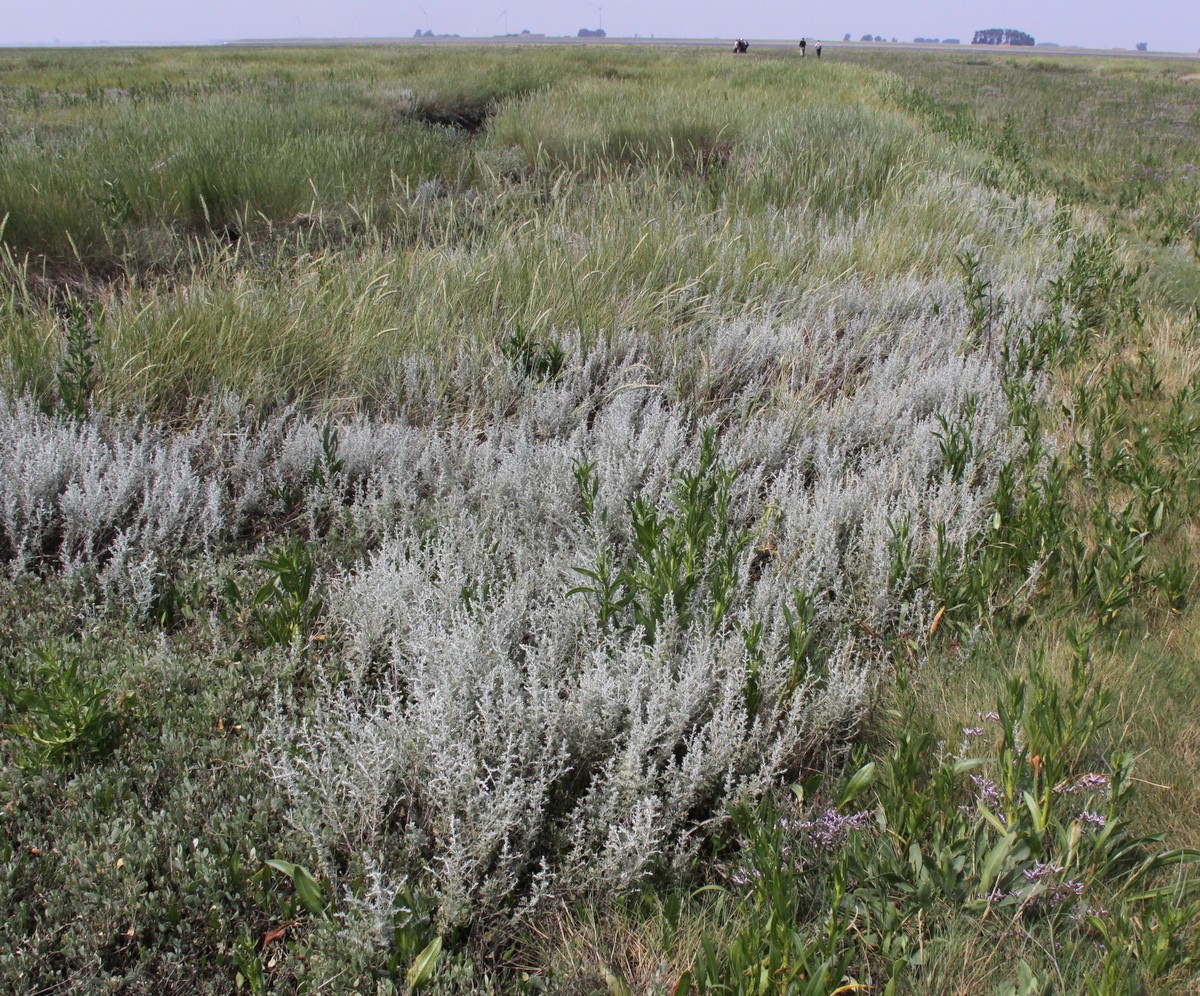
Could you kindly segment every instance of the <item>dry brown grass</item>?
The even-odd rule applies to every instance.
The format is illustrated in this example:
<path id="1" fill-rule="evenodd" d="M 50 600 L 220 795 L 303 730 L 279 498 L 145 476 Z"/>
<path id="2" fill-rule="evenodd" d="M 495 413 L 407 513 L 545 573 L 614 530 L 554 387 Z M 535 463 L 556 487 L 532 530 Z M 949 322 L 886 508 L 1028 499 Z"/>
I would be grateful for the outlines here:
<path id="1" fill-rule="evenodd" d="M 650 908 L 617 902 L 560 908 L 552 914 L 525 922 L 528 945 L 525 954 L 530 965 L 547 972 L 555 994 L 590 994 L 604 992 L 642 994 L 672 994 L 682 975 L 690 969 L 702 951 L 701 937 L 723 919 L 712 907 L 713 903 L 689 903 L 675 916 L 666 914 L 660 901 L 650 898 Z"/>

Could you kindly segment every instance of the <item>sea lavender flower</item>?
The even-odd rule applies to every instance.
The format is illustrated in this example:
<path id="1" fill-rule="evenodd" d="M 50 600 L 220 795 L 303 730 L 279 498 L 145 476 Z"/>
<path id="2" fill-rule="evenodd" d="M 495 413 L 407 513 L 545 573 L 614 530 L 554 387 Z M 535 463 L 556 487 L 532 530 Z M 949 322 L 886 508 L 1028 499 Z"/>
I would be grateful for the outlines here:
<path id="1" fill-rule="evenodd" d="M 981 805 L 989 805 L 999 800 L 999 790 L 994 780 L 981 775 L 971 775 L 970 779 L 976 788 L 976 795 L 974 801 L 970 804 L 966 804 L 958 807 L 960 812 L 967 813 L 973 812 Z"/>
<path id="2" fill-rule="evenodd" d="M 1063 874 L 1064 867 L 1050 863 L 1035 862 L 1032 868 L 1023 870 L 1023 874 L 1028 882 L 1033 883 L 1035 887 L 1026 893 L 1014 892 L 1013 896 L 1024 900 L 1023 905 L 1028 908 L 1047 907 L 1058 907 L 1072 899 L 1080 898 L 1083 894 L 1085 886 L 1082 881 L 1070 880 L 1055 882 L 1051 877 Z"/>
<path id="3" fill-rule="evenodd" d="M 1110 784 L 1109 778 L 1103 774 L 1093 773 L 1088 773 L 1081 776 L 1073 783 L 1062 791 L 1067 794 L 1073 794 L 1102 791 L 1108 788 Z"/>
<path id="4" fill-rule="evenodd" d="M 1103 829 L 1107 824 L 1107 820 L 1105 816 L 1097 812 L 1084 810 L 1079 817 L 1082 826 L 1086 829 Z"/>
<path id="5" fill-rule="evenodd" d="M 1033 868 L 1024 870 L 1023 874 L 1028 881 L 1035 882 L 1040 880 L 1050 875 L 1057 875 L 1063 873 L 1064 867 L 1049 863 L 1035 862 Z"/>
<path id="6" fill-rule="evenodd" d="M 857 813 L 846 815 L 839 814 L 835 809 L 829 808 L 820 817 L 798 823 L 799 828 L 810 831 L 813 837 L 822 848 L 828 851 L 835 851 L 844 844 L 850 830 L 862 828 L 871 816 L 871 811 L 861 811 Z"/>
<path id="7" fill-rule="evenodd" d="M 1082 897 L 1084 890 L 1084 883 L 1080 881 L 1069 880 L 1064 882 L 1048 884 L 1043 892 L 1034 899 L 1048 906 L 1059 906 L 1071 899 Z"/>
<path id="8" fill-rule="evenodd" d="M 740 887 L 745 887 L 761 878 L 761 873 L 754 869 L 740 866 L 729 874 L 729 881 L 734 885 Z"/>

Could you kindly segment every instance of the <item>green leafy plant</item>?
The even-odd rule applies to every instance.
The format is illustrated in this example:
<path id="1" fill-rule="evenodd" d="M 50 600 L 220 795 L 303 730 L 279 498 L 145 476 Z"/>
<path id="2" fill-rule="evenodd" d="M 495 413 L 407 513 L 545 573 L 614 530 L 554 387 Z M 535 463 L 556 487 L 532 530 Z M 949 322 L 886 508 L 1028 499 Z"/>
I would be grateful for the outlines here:
<path id="1" fill-rule="evenodd" d="M 958 483 L 962 481 L 968 467 L 975 458 L 973 432 L 973 426 L 979 399 L 970 396 L 965 403 L 961 420 L 953 420 L 939 413 L 937 419 L 940 429 L 934 434 L 938 440 L 944 468 L 953 482 Z"/>
<path id="2" fill-rule="evenodd" d="M 331 901 L 324 886 L 318 881 L 306 867 L 283 859 L 269 859 L 264 863 L 269 867 L 280 871 L 292 881 L 295 897 L 298 903 L 313 916 L 323 919 L 327 917 Z"/>
<path id="3" fill-rule="evenodd" d="M 548 338 L 538 338 L 526 330 L 515 334 L 505 341 L 502 348 L 505 356 L 527 377 L 533 380 L 542 381 L 554 380 L 559 376 L 566 362 L 566 354 L 559 344 Z"/>
<path id="4" fill-rule="evenodd" d="M 111 704 L 112 690 L 99 680 L 88 677 L 82 672 L 83 658 L 81 654 L 65 654 L 55 647 L 42 647 L 33 652 L 39 662 L 26 683 L 18 684 L 9 679 L 0 682 L 0 690 L 15 721 L 3 724 L 18 737 L 29 760 L 36 765 L 48 764 L 67 770 L 102 758 L 111 752 L 120 740 L 123 713 Z"/>
<path id="5" fill-rule="evenodd" d="M 80 419 L 88 412 L 98 380 L 96 350 L 100 342 L 101 319 L 90 314 L 88 307 L 72 295 L 67 299 L 64 323 L 63 353 L 57 376 L 57 383 L 61 410 L 71 418 Z"/>
<path id="6" fill-rule="evenodd" d="M 1141 991 L 1143 978 L 1162 979 L 1173 973 L 1190 970 L 1200 963 L 1200 949 L 1194 942 L 1198 933 L 1196 925 L 1200 918 L 1200 899 L 1186 899 L 1181 890 L 1149 896 L 1135 901 L 1122 900 L 1107 916 L 1091 915 L 1087 924 L 1103 944 L 1104 958 L 1098 972 L 1085 980 L 1086 992 L 1091 996 L 1112 996 Z"/>
<path id="7" fill-rule="evenodd" d="M 1158 573 L 1154 582 L 1161 596 L 1172 612 L 1179 613 L 1186 607 L 1194 578 L 1194 571 L 1191 551 L 1187 548 L 1171 557 Z"/>
<path id="8" fill-rule="evenodd" d="M 727 613 L 736 587 L 739 558 L 754 539 L 750 530 L 734 528 L 731 519 L 732 486 L 738 473 L 721 465 L 715 431 L 710 428 L 703 433 L 698 468 L 677 474 L 672 495 L 673 511 L 662 511 L 639 497 L 628 504 L 632 537 L 625 561 L 618 566 L 611 551 L 602 549 L 593 568 L 574 568 L 593 584 L 574 587 L 567 594 L 590 594 L 596 597 L 602 627 L 620 619 L 625 608 L 631 609 L 630 625 L 642 628 L 648 642 L 654 642 L 660 625 L 670 612 L 684 629 L 692 620 L 701 592 L 706 596 L 712 626 L 718 625 Z M 597 487 L 591 466 L 577 468 L 576 475 L 585 514 L 590 516 Z"/>
<path id="9" fill-rule="evenodd" d="M 785 688 L 784 699 L 790 699 L 817 664 L 815 642 L 816 600 L 810 592 L 798 589 L 793 592 L 792 605 L 783 607 L 787 631 L 787 655 L 791 668 Z"/>
<path id="10" fill-rule="evenodd" d="M 897 716 L 897 738 L 878 760 L 854 759 L 840 784 L 823 793 L 815 780 L 796 788 L 793 806 L 766 803 L 734 814 L 740 848 L 729 861 L 728 882 L 743 893 L 740 932 L 721 951 L 707 944 L 692 971 L 700 993 L 822 992 L 867 983 L 893 993 L 914 982 L 952 943 L 947 925 L 968 917 L 998 950 L 1011 938 L 1047 938 L 1083 949 L 1098 934 L 1106 939 L 1105 978 L 1127 981 L 1136 972 L 1154 979 L 1195 959 L 1182 939 L 1200 914 L 1199 879 L 1181 871 L 1200 860 L 1200 851 L 1160 849 L 1157 838 L 1134 835 L 1127 817 L 1133 784 L 1130 758 L 1118 753 L 1104 759 L 1099 738 L 1108 721 L 1109 695 L 1088 670 L 1088 636 L 1077 633 L 1075 661 L 1068 684 L 1054 682 L 1036 655 L 1026 673 L 1012 678 L 994 710 L 980 716 L 979 726 L 964 729 L 961 751 L 948 756 L 927 723 L 908 711 Z M 1127 927 L 1144 917 L 1171 923 L 1160 943 Z M 1103 905 L 1116 901 L 1123 907 L 1119 920 L 1105 917 Z M 1026 992 L 1028 978 L 1018 970 L 1015 991 Z"/>
<path id="11" fill-rule="evenodd" d="M 741 808 L 733 816 L 743 844 L 739 864 L 730 873 L 731 884 L 744 891 L 742 928 L 719 946 L 711 936 L 703 937 L 700 954 L 687 976 L 698 994 L 731 994 L 759 996 L 783 992 L 814 996 L 833 992 L 844 980 L 855 950 L 849 939 L 850 926 L 838 897 L 839 884 L 834 884 L 829 895 L 816 898 L 803 857 L 788 844 L 786 824 L 768 803 L 754 808 Z M 825 898 L 833 900 L 825 913 L 813 916 L 815 905 Z"/>
<path id="12" fill-rule="evenodd" d="M 1104 626 L 1112 625 L 1120 617 L 1122 610 L 1132 603 L 1142 583 L 1142 568 L 1147 556 L 1146 545 L 1147 535 L 1122 517 L 1100 509 L 1094 517 L 1096 532 L 1095 545 L 1085 553 L 1074 573 L 1076 593 L 1093 606 L 1096 619 Z"/>
<path id="13" fill-rule="evenodd" d="M 321 459 L 313 466 L 312 477 L 314 483 L 323 484 L 334 482 L 341 477 L 345 469 L 345 459 L 341 456 L 339 430 L 331 421 L 326 421 L 322 427 L 321 436 Z"/>
<path id="14" fill-rule="evenodd" d="M 426 986 L 434 978 L 437 966 L 442 954 L 443 937 L 437 936 L 414 958 L 406 974 L 406 981 L 412 991 L 418 991 Z"/>
<path id="15" fill-rule="evenodd" d="M 96 204 L 105 215 L 109 223 L 115 226 L 120 226 L 132 220 L 135 212 L 133 203 L 122 177 L 118 175 L 114 178 L 104 180 L 102 193 L 96 198 Z"/>
<path id="16" fill-rule="evenodd" d="M 595 462 L 580 458 L 573 461 L 572 468 L 582 517 L 585 524 L 591 524 L 595 511 L 596 500 L 599 494 L 600 483 L 596 470 Z"/>
<path id="17" fill-rule="evenodd" d="M 258 588 L 254 595 L 251 614 L 263 641 L 269 645 L 288 645 L 305 640 L 311 635 L 313 624 L 325 607 L 316 582 L 316 570 L 310 547 L 299 537 L 293 536 L 282 545 L 256 561 L 256 567 L 270 572 L 270 578 Z"/>
<path id="18" fill-rule="evenodd" d="M 964 303 L 967 309 L 969 325 L 973 334 L 981 337 L 989 332 L 999 308 L 991 293 L 990 284 L 982 274 L 982 261 L 979 255 L 967 249 L 957 256 L 962 273 L 962 283 Z"/>

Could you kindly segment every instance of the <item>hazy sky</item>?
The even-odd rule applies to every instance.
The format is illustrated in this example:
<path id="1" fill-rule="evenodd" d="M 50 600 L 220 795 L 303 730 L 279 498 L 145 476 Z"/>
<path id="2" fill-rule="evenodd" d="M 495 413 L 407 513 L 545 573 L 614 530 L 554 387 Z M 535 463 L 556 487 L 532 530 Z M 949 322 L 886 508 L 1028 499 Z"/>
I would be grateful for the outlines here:
<path id="1" fill-rule="evenodd" d="M 580 27 L 603 27 L 612 36 L 793 39 L 801 34 L 835 43 L 848 31 L 855 40 L 867 33 L 910 42 L 915 36 L 969 40 L 976 29 L 995 27 L 1021 29 L 1044 41 L 1103 48 L 1130 47 L 1146 41 L 1152 50 L 1196 53 L 1200 45 L 1200 6 L 1196 0 L 1101 0 L 1089 4 L 1073 0 L 978 0 L 972 4 L 945 0 L 859 0 L 807 5 L 771 0 L 748 4 L 737 0 L 614 0 L 592 3 L 585 0 L 309 0 L 13 0 L 5 0 L 7 9 L 0 17 L 0 44 L 86 44 L 98 41 L 137 43 L 180 43 L 270 37 L 409 37 L 417 29 L 479 37 L 524 29 L 554 35 L 575 34 Z"/>

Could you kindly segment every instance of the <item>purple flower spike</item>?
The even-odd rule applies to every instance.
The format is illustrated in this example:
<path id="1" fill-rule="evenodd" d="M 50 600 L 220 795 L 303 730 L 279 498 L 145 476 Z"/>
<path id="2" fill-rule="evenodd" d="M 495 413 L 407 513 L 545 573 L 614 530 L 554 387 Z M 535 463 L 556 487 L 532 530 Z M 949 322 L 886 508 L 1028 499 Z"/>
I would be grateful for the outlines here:
<path id="1" fill-rule="evenodd" d="M 799 828 L 810 831 L 813 837 L 822 848 L 828 851 L 835 851 L 844 844 L 850 830 L 861 829 L 872 815 L 869 810 L 843 816 L 831 807 L 820 817 L 798 823 Z"/>
<path id="2" fill-rule="evenodd" d="M 1037 881 L 1049 875 L 1060 875 L 1065 868 L 1049 863 L 1035 862 L 1033 869 L 1026 869 L 1023 873 L 1027 880 L 1031 882 Z"/>
<path id="3" fill-rule="evenodd" d="M 1063 791 L 1068 794 L 1102 791 L 1108 789 L 1110 782 L 1109 778 L 1103 774 L 1089 773 L 1080 777 Z"/>

